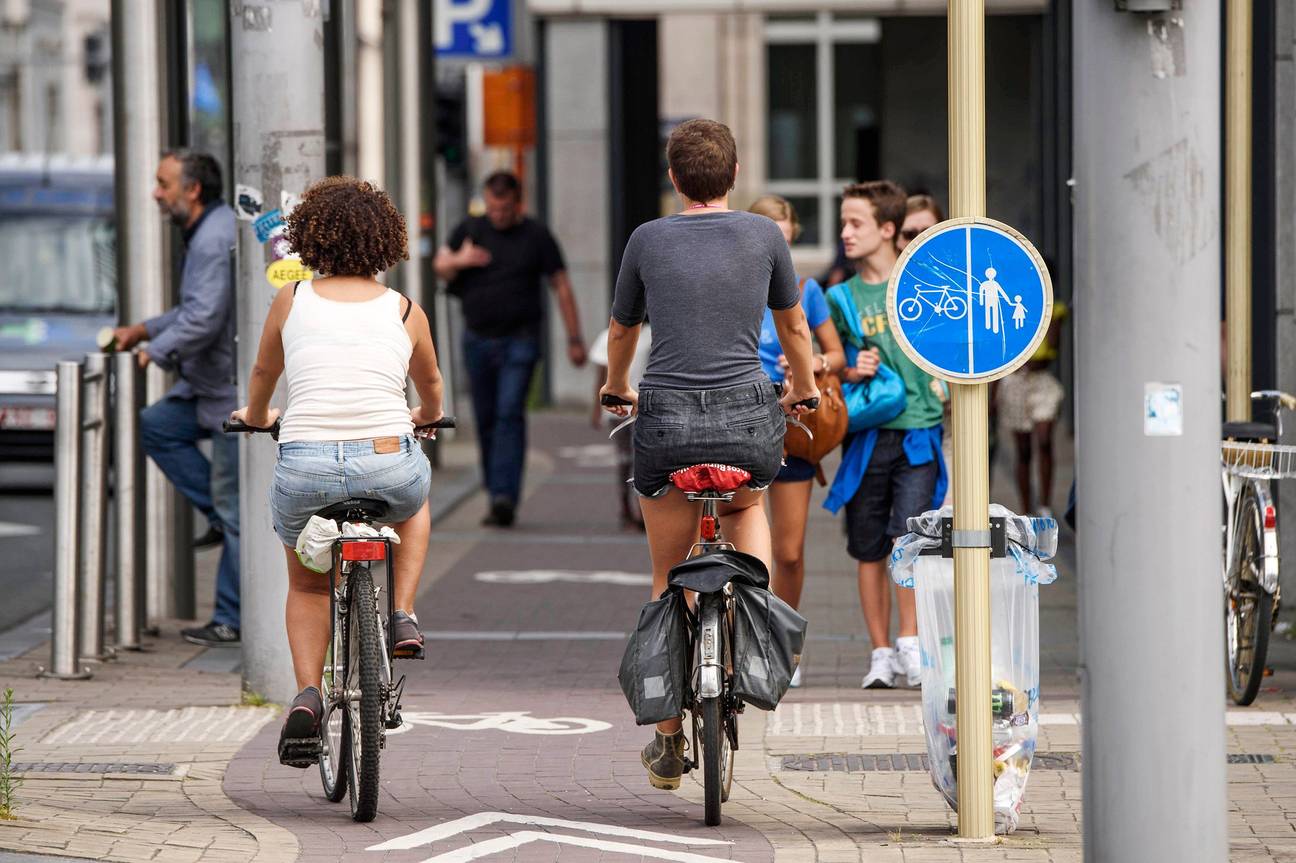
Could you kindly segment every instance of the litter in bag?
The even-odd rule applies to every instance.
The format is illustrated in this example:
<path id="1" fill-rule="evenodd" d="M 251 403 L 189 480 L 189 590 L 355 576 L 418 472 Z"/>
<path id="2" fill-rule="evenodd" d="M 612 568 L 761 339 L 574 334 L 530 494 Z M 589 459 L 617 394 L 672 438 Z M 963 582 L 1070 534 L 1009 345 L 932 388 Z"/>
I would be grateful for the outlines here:
<path id="1" fill-rule="evenodd" d="M 1037 740 L 1039 708 L 1039 634 L 1038 587 L 1056 580 L 1056 568 L 1045 562 L 1057 552 L 1057 522 L 1051 518 L 1019 517 L 1000 505 L 990 505 L 990 516 L 1005 518 L 1006 557 L 991 560 L 991 699 L 994 769 L 993 802 L 998 833 L 1015 831 Z M 942 518 L 953 516 L 951 507 L 908 519 L 910 533 L 897 540 L 890 561 L 892 579 L 898 586 L 915 588 L 916 593 L 922 672 L 923 718 L 933 784 L 953 809 L 957 810 L 957 747 L 953 560 L 936 555 L 922 555 L 923 550 L 941 547 Z"/>
<path id="2" fill-rule="evenodd" d="M 734 582 L 735 609 L 734 632 L 734 692 L 745 702 L 763 710 L 774 710 L 786 692 L 801 657 L 808 622 L 793 608 L 765 588 Z"/>
<path id="3" fill-rule="evenodd" d="M 670 589 L 660 598 L 649 602 L 642 607 L 636 627 L 626 646 L 618 674 L 619 683 L 639 725 L 652 724 L 681 716 L 687 699 L 688 612 L 684 595 L 680 590 Z"/>

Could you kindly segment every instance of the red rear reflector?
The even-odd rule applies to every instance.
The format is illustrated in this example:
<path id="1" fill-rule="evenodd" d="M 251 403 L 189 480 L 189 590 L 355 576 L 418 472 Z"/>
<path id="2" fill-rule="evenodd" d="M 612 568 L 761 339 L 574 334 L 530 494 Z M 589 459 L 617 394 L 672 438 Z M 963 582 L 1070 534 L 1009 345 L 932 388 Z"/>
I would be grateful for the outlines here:
<path id="1" fill-rule="evenodd" d="M 715 540 L 718 532 L 718 519 L 714 516 L 703 516 L 701 520 L 701 539 L 707 542 L 711 542 Z"/>
<path id="2" fill-rule="evenodd" d="M 342 543 L 341 559 L 345 561 L 372 561 L 385 559 L 385 543 L 378 541 L 351 541 Z"/>
<path id="3" fill-rule="evenodd" d="M 1264 518 L 1264 528 L 1269 530 L 1276 528 L 1276 512 L 1274 506 L 1269 505 L 1265 507 Z"/>

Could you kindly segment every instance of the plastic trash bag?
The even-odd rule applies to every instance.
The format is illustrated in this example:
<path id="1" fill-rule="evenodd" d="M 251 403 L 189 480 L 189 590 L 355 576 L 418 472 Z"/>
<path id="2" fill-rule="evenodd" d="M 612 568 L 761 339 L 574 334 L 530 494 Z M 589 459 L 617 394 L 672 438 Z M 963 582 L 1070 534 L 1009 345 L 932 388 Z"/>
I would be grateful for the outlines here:
<path id="1" fill-rule="evenodd" d="M 627 643 L 618 674 L 619 683 L 639 725 L 652 724 L 681 716 L 687 699 L 688 612 L 684 595 L 680 590 L 667 590 L 661 598 L 648 602 L 642 607 L 637 624 Z"/>
<path id="2" fill-rule="evenodd" d="M 298 558 L 306 568 L 318 573 L 326 573 L 331 570 L 333 545 L 341 537 L 369 537 L 390 539 L 395 545 L 400 543 L 399 537 L 391 527 L 383 525 L 380 529 L 367 524 L 353 524 L 346 521 L 340 530 L 336 521 L 315 515 L 310 518 L 306 526 L 299 535 L 295 548 Z"/>
<path id="3" fill-rule="evenodd" d="M 1036 745 L 1039 709 L 1039 635 L 1038 586 L 1056 580 L 1056 567 L 1044 562 L 1056 554 L 1058 529 L 1055 519 L 1019 517 L 1000 505 L 990 505 L 990 516 L 1006 518 L 1006 558 L 991 560 L 991 701 L 994 766 L 994 807 L 997 833 L 1015 831 Z M 897 540 L 890 561 L 892 580 L 901 587 L 915 587 L 921 652 L 923 715 L 932 782 L 953 809 L 957 809 L 956 753 L 957 747 L 955 672 L 954 580 L 953 561 L 937 555 L 921 555 L 924 549 L 941 548 L 942 518 L 952 516 L 952 507 L 908 519 L 910 533 Z"/>
<path id="4" fill-rule="evenodd" d="M 735 609 L 734 632 L 734 693 L 745 702 L 763 710 L 774 710 L 787 690 L 801 657 L 807 626 L 807 620 L 782 600 L 764 588 L 734 582 Z"/>

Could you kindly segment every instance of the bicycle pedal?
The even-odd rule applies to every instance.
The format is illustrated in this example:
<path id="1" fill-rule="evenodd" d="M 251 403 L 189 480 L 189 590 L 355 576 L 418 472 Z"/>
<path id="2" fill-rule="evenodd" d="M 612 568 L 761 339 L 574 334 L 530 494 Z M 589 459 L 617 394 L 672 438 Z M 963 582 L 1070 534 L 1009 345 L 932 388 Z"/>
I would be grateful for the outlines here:
<path id="1" fill-rule="evenodd" d="M 286 766 L 298 768 L 307 768 L 315 766 L 318 762 L 322 751 L 322 744 L 318 737 L 310 738 L 289 738 L 281 739 L 278 746 L 278 752 L 280 763 Z"/>
<path id="2" fill-rule="evenodd" d="M 413 647 L 399 648 L 393 651 L 393 657 L 400 659 L 412 659 L 423 660 L 425 657 L 425 650 L 423 646 L 419 646 L 416 648 Z"/>
<path id="3" fill-rule="evenodd" d="M 403 719 L 399 711 L 395 711 L 387 718 L 385 725 L 388 730 L 394 730 L 400 728 L 403 724 Z"/>

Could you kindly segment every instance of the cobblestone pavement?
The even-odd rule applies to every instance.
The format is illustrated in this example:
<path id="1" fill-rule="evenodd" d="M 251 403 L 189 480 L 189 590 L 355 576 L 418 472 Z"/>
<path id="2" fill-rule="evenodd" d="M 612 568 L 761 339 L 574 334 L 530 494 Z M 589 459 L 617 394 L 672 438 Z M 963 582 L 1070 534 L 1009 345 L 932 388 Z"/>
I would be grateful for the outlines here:
<path id="1" fill-rule="evenodd" d="M 374 823 L 353 824 L 346 805 L 324 802 L 316 772 L 281 767 L 273 757 L 278 725 L 270 708 L 238 707 L 237 676 L 183 666 L 203 654 L 165 634 L 151 651 L 108 663 L 87 683 L 37 681 L 30 677 L 43 652 L 0 665 L 0 681 L 13 681 L 21 701 L 45 703 L 19 725 L 20 762 L 45 767 L 25 775 L 17 825 L 0 826 L 0 848 L 117 860 L 167 860 L 582 861 L 599 859 L 789 861 L 1077 861 L 1081 859 L 1081 773 L 1073 553 L 1064 547 L 1059 581 L 1041 592 L 1042 711 L 1039 749 L 1016 833 L 990 848 L 950 844 L 955 819 L 921 765 L 925 748 L 917 691 L 866 692 L 857 688 L 871 647 L 862 634 L 852 571 L 838 523 L 814 507 L 804 610 L 811 622 L 802 689 L 793 691 L 774 714 L 748 709 L 742 718 L 734 788 L 720 829 L 701 826 L 701 786 L 689 776 L 677 794 L 647 786 L 637 754 L 649 733 L 634 726 L 615 682 L 624 636 L 646 596 L 647 553 L 641 535 L 618 531 L 609 446 L 575 416 L 538 416 L 527 496 L 516 528 L 499 532 L 478 527 L 484 504 L 475 499 L 437 526 L 418 612 L 430 640 L 427 661 L 405 663 L 407 730 L 391 736 L 382 761 L 383 791 Z M 1278 672 L 1253 708 L 1229 710 L 1231 859 L 1296 861 L 1296 679 L 1290 646 L 1281 644 Z M 62 761 L 104 765 L 108 773 L 53 773 Z"/>

